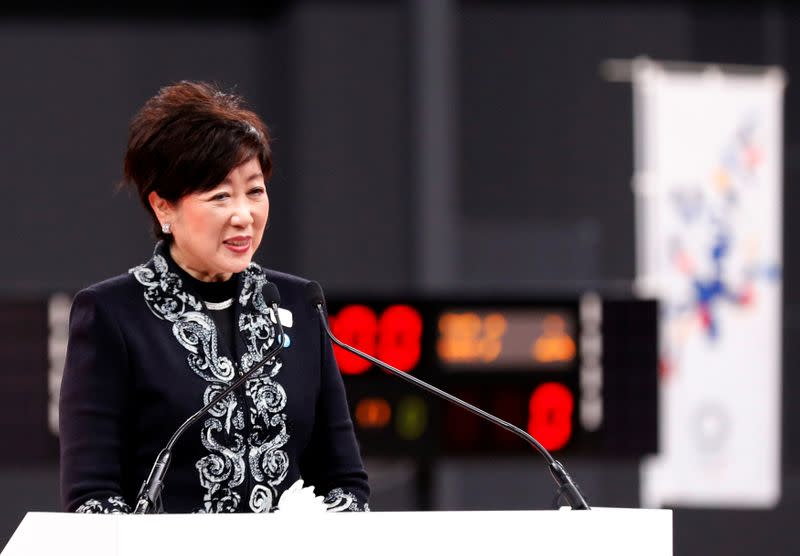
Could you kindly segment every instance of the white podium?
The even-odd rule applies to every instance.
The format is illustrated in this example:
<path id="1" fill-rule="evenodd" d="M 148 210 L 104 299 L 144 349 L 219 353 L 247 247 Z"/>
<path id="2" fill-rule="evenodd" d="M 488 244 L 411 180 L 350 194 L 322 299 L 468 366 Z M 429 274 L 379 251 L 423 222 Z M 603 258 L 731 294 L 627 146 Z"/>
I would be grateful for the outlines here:
<path id="1" fill-rule="evenodd" d="M 450 554 L 456 556 L 522 554 L 672 556 L 672 511 L 659 510 L 595 508 L 589 511 L 383 512 L 328 514 L 232 514 L 202 515 L 180 514 L 152 515 L 92 515 L 30 512 L 25 516 L 1 556 L 106 556 L 272 554 L 372 554 L 378 556 L 420 554 Z"/>

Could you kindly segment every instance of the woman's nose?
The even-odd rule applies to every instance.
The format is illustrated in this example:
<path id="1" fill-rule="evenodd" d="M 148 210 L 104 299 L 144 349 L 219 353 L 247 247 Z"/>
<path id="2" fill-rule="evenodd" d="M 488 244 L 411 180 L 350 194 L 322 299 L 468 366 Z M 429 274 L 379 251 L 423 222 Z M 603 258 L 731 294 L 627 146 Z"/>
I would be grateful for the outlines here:
<path id="1" fill-rule="evenodd" d="M 236 226 L 246 226 L 253 223 L 254 219 L 250 211 L 249 205 L 245 202 L 236 203 L 233 214 L 231 216 L 231 223 Z"/>

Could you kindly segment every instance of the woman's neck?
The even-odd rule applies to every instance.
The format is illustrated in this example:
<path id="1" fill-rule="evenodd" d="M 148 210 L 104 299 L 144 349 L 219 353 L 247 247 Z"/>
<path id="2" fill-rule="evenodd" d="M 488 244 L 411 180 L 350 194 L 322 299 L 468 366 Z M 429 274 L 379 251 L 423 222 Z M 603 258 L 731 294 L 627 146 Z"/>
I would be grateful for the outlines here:
<path id="1" fill-rule="evenodd" d="M 232 277 L 232 273 L 221 273 L 215 274 L 196 269 L 186 262 L 182 255 L 180 250 L 176 248 L 174 241 L 169 246 L 170 256 L 175 263 L 188 274 L 195 279 L 201 282 L 226 282 Z"/>

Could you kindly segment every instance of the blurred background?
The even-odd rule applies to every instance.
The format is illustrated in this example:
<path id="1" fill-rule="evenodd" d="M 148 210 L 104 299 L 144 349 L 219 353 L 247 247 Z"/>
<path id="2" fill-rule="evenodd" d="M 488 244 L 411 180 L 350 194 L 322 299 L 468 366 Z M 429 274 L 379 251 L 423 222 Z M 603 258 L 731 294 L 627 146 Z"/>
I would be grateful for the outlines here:
<path id="1" fill-rule="evenodd" d="M 605 314 L 622 320 L 603 337 L 605 348 L 636 344 L 636 368 L 639 390 L 621 386 L 604 403 L 618 423 L 631 444 L 617 446 L 580 433 L 560 457 L 594 506 L 642 506 L 640 464 L 659 449 L 656 419 L 657 339 L 654 302 L 637 296 L 634 95 L 624 62 L 610 73 L 607 60 L 653 59 L 754 67 L 777 66 L 785 72 L 781 173 L 783 219 L 781 355 L 778 500 L 765 504 L 673 504 L 675 554 L 798 554 L 800 545 L 791 527 L 800 514 L 800 422 L 791 408 L 800 383 L 792 369 L 800 360 L 800 345 L 791 340 L 800 329 L 800 254 L 794 252 L 792 215 L 800 200 L 792 186 L 800 171 L 800 94 L 792 81 L 800 72 L 800 10 L 787 3 L 612 2 L 608 3 L 455 0 L 333 1 L 191 3 L 165 0 L 157 3 L 121 1 L 112 8 L 89 2 L 68 11 L 62 6 L 5 4 L 0 13 L 0 164 L 6 209 L 0 222 L 0 248 L 4 254 L 0 276 L 0 419 L 4 435 L 0 456 L 0 547 L 27 511 L 58 511 L 57 439 L 51 432 L 66 314 L 75 291 L 147 260 L 153 250 L 148 220 L 135 197 L 117 190 L 130 117 L 162 85 L 184 79 L 213 81 L 242 94 L 269 125 L 275 139 L 270 221 L 258 262 L 320 281 L 335 311 L 363 301 L 380 312 L 395 300 L 417 305 L 427 326 L 443 299 L 455 307 L 500 306 L 564 313 L 578 342 L 597 294 L 608 300 Z M 447 427 L 447 414 L 430 405 L 431 430 L 419 444 L 392 446 L 391 437 L 370 431 L 362 439 L 376 510 L 547 509 L 554 495 L 553 483 L 539 457 L 505 441 L 453 446 L 435 435 Z M 744 460 L 762 449 L 757 435 L 740 455 Z M 366 375 L 349 381 L 354 396 L 368 386 Z M 606 382 L 613 391 L 612 366 L 605 359 Z M 577 378 L 564 381 L 574 392 L 582 387 Z M 635 428 L 638 413 L 624 410 L 643 406 L 644 416 Z M 432 362 L 427 339 L 421 362 Z M 387 385 L 386 399 L 402 395 Z M 449 380 L 433 371 L 426 376 Z"/>

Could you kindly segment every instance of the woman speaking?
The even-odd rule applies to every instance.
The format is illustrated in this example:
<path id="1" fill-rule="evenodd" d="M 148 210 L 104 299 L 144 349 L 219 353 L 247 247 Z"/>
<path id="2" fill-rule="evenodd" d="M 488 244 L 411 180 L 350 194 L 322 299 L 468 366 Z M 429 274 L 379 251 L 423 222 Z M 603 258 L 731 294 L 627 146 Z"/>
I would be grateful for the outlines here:
<path id="1" fill-rule="evenodd" d="M 284 348 L 240 387 L 220 401 L 176 443 L 161 502 L 165 512 L 262 512 L 274 510 L 281 493 L 301 478 L 323 496 L 329 511 L 368 511 L 369 486 L 356 442 L 337 365 L 314 308 L 305 299 L 305 279 L 265 269 L 251 261 L 261 241 L 270 210 L 266 186 L 272 169 L 268 130 L 256 114 L 242 107 L 241 99 L 203 83 L 183 82 L 164 88 L 144 105 L 132 121 L 124 166 L 126 183 L 135 189 L 153 220 L 157 243 L 152 258 L 124 274 L 93 285 L 76 295 L 70 318 L 69 342 L 60 402 L 61 482 L 65 510 L 98 513 L 129 512 L 156 456 L 183 421 L 256 364 L 275 342 L 277 318 L 284 328 Z M 278 314 L 265 304 L 261 293 L 267 283 L 275 284 L 282 298 Z"/>

